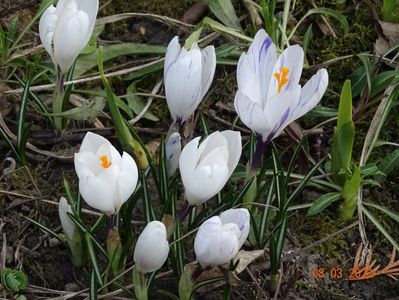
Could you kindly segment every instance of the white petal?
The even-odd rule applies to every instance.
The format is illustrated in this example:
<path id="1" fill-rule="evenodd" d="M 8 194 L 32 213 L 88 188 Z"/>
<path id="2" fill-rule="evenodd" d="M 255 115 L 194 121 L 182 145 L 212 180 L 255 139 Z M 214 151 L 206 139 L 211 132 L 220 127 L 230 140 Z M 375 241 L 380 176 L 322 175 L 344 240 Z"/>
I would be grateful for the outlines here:
<path id="1" fill-rule="evenodd" d="M 238 163 L 241 156 L 242 150 L 242 144 L 241 133 L 237 131 L 227 130 L 222 132 L 221 132 L 226 139 L 228 143 L 229 158 L 228 162 L 229 172 L 229 178 L 237 166 Z"/>
<path id="2" fill-rule="evenodd" d="M 71 240 L 73 239 L 74 234 L 76 225 L 75 224 L 71 219 L 68 214 L 69 213 L 73 214 L 72 213 L 71 207 L 69 205 L 67 201 L 64 197 L 61 197 L 61 198 L 59 202 L 59 216 L 63 230 L 66 236 Z"/>
<path id="3" fill-rule="evenodd" d="M 90 29 L 90 24 L 89 17 L 84 11 L 75 11 L 68 7 L 59 17 L 54 34 L 54 58 L 63 73 L 67 73 L 79 54 L 87 44 L 87 36 Z"/>
<path id="4" fill-rule="evenodd" d="M 134 253 L 134 261 L 136 266 L 139 271 L 143 273 L 147 273 L 155 271 L 162 267 L 167 259 L 169 251 L 169 244 L 166 238 L 166 230 L 165 225 L 157 221 L 153 221 L 148 223 L 139 237 L 136 243 Z"/>
<path id="5" fill-rule="evenodd" d="M 45 10 L 40 19 L 39 24 L 39 33 L 41 41 L 47 52 L 48 52 L 52 59 L 54 59 L 53 45 L 53 36 L 57 21 L 56 8 L 52 5 Z"/>
<path id="6" fill-rule="evenodd" d="M 265 31 L 266 30 L 261 29 L 256 34 L 247 54 L 247 60 L 250 65 L 254 73 L 255 79 L 253 83 L 249 82 L 253 79 L 250 77 L 245 77 L 240 81 L 247 81 L 247 85 L 254 85 L 254 94 L 256 90 L 256 92 L 261 100 L 263 109 L 264 108 L 267 97 L 269 85 L 270 81 L 272 78 L 273 69 L 277 59 L 277 55 L 276 48 L 272 40 Z M 249 95 L 246 89 L 244 89 L 247 95 Z M 248 75 L 248 71 L 247 73 L 242 76 Z"/>
<path id="7" fill-rule="evenodd" d="M 119 178 L 117 183 L 119 188 L 119 197 L 121 198 L 117 199 L 117 203 L 114 203 L 116 212 L 118 212 L 121 206 L 128 200 L 135 190 L 137 185 L 138 179 L 138 170 L 136 164 L 134 160 L 130 155 L 123 151 L 122 159 L 120 165 L 120 171 Z"/>
<path id="8" fill-rule="evenodd" d="M 201 53 L 199 49 L 194 48 L 188 51 L 182 47 L 180 54 L 175 62 L 171 64 L 165 76 L 165 91 L 167 102 L 171 115 L 175 122 L 177 121 L 184 122 L 195 110 L 198 106 L 201 100 L 201 78 L 202 74 L 201 57 Z"/>
<path id="9" fill-rule="evenodd" d="M 174 63 L 179 55 L 181 48 L 180 44 L 179 43 L 179 37 L 177 36 L 175 36 L 170 42 L 167 48 L 164 64 L 164 77 L 166 77 L 169 69 L 172 63 Z"/>
<path id="10" fill-rule="evenodd" d="M 89 35 L 86 43 L 88 42 L 93 31 L 98 12 L 99 6 L 99 1 L 97 0 L 78 0 L 77 3 L 78 10 L 80 10 L 84 12 L 88 15 L 89 19 L 90 26 L 89 27 Z"/>
<path id="11" fill-rule="evenodd" d="M 320 69 L 303 87 L 301 93 L 300 100 L 295 110 L 295 115 L 297 119 L 301 117 L 311 110 L 318 104 L 325 92 L 327 88 L 328 84 L 328 73 L 326 69 Z"/>
<path id="12" fill-rule="evenodd" d="M 78 152 L 80 153 L 75 153 L 74 160 L 75 171 L 76 171 L 78 178 L 81 178 L 85 176 L 92 175 L 96 175 L 100 173 L 102 169 L 101 166 L 101 161 L 98 156 L 90 152 Z"/>
<path id="13" fill-rule="evenodd" d="M 239 242 L 238 237 L 240 233 L 238 226 L 235 224 L 230 224 L 222 225 L 219 217 L 214 217 L 205 221 L 200 227 L 196 236 L 194 244 L 194 250 L 198 261 L 202 267 L 221 265 L 228 263 L 237 253 L 239 249 Z"/>
<path id="14" fill-rule="evenodd" d="M 300 97 L 301 89 L 300 85 L 298 85 L 291 89 L 277 94 L 268 100 L 268 104 L 265 109 L 265 113 L 267 114 L 272 130 L 266 134 L 262 134 L 264 141 L 270 141 L 279 135 L 284 129 L 288 124 L 295 120 L 294 115 L 294 109 L 298 104 Z"/>
<path id="15" fill-rule="evenodd" d="M 94 208 L 99 210 L 108 215 L 111 215 L 115 213 L 115 209 L 114 205 L 115 201 L 115 198 L 119 196 L 119 192 L 116 186 L 119 172 L 119 166 L 112 165 L 108 168 L 101 172 L 98 176 L 90 175 L 79 179 L 79 190 L 83 198 L 88 205 Z"/>
<path id="16" fill-rule="evenodd" d="M 215 131 L 207 137 L 206 138 L 201 144 L 198 149 L 200 156 L 199 160 L 201 161 L 205 159 L 206 156 L 216 148 L 221 147 L 225 147 L 227 151 L 228 148 L 228 143 L 224 136 L 221 132 L 217 131 Z M 227 152 L 224 161 L 228 162 L 228 150 Z"/>
<path id="17" fill-rule="evenodd" d="M 216 67 L 216 55 L 215 51 L 214 46 L 209 46 L 207 47 L 201 51 L 202 62 L 202 66 L 201 93 L 200 98 L 202 99 L 205 95 L 209 89 L 210 86 L 213 80 Z"/>
<path id="18" fill-rule="evenodd" d="M 105 138 L 100 135 L 91 132 L 87 132 L 81 144 L 79 152 L 88 152 L 97 153 L 97 151 L 102 145 L 106 144 L 112 147 L 113 147 L 111 143 Z"/>
<path id="19" fill-rule="evenodd" d="M 243 245 L 249 234 L 250 228 L 250 215 L 247 209 L 241 208 L 237 209 L 230 209 L 226 211 L 223 212 L 220 216 L 220 218 L 223 224 L 233 223 L 238 225 L 239 228 L 241 233 L 240 235 L 239 242 L 240 240 L 239 249 Z"/>
<path id="20" fill-rule="evenodd" d="M 262 108 L 259 104 L 254 102 L 245 94 L 240 90 L 236 94 L 234 102 L 235 109 L 240 119 L 244 124 L 255 132 L 255 133 L 263 135 L 263 134 L 267 135 L 272 129 L 269 121 L 266 114 Z"/>
<path id="21" fill-rule="evenodd" d="M 190 141 L 183 149 L 180 156 L 179 163 L 180 172 L 182 180 L 187 180 L 194 175 L 194 172 L 196 167 L 198 163 L 199 157 L 198 147 L 200 139 L 200 137 L 197 137 Z"/>
<path id="22" fill-rule="evenodd" d="M 290 46 L 284 50 L 282 54 L 279 57 L 275 65 L 272 74 L 279 74 L 282 67 L 288 68 L 288 72 L 287 76 L 288 82 L 282 86 L 281 93 L 296 87 L 299 83 L 300 78 L 302 73 L 304 56 L 303 49 L 298 45 L 293 45 L 295 46 Z M 270 83 L 268 94 L 268 98 L 272 97 L 278 93 L 278 80 L 272 76 Z"/>
<path id="23" fill-rule="evenodd" d="M 179 133 L 178 132 L 174 132 L 169 138 L 166 143 L 165 148 L 166 155 L 167 161 L 167 166 L 168 176 L 171 177 L 176 171 L 179 165 L 179 160 L 181 152 L 181 137 Z"/>

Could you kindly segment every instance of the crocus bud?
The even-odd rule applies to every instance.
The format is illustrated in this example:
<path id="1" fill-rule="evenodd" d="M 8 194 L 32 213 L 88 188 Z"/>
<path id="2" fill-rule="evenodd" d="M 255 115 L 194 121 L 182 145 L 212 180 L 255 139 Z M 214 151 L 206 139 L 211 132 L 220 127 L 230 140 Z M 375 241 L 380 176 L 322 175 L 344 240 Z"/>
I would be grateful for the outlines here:
<path id="1" fill-rule="evenodd" d="M 230 177 L 237 165 L 241 155 L 242 149 L 241 138 L 241 134 L 236 131 L 227 130 L 222 132 L 217 131 L 209 135 L 199 146 L 200 137 L 195 138 L 184 147 L 181 154 L 179 163 L 180 167 L 180 172 L 185 189 L 187 201 L 192 205 L 200 205 L 214 196 L 222 189 Z"/>
<path id="2" fill-rule="evenodd" d="M 98 0 L 59 0 L 56 7 L 52 5 L 47 8 L 41 17 L 39 24 L 39 33 L 42 44 L 51 57 L 55 65 L 60 68 L 62 74 L 66 73 L 70 68 L 80 53 L 86 46 L 89 41 L 93 31 L 99 6 Z"/>
<path id="3" fill-rule="evenodd" d="M 78 153 L 75 153 L 74 163 L 76 172 L 79 178 L 79 190 L 86 203 L 92 207 L 99 210 L 108 215 L 111 215 L 118 212 L 121 207 L 130 197 L 136 188 L 138 179 L 138 170 L 135 162 L 131 156 L 124 151 L 122 157 L 112 144 L 102 136 L 88 132 L 83 140 L 82 144 Z"/>
<path id="4" fill-rule="evenodd" d="M 167 140 L 165 149 L 167 162 L 167 167 L 168 175 L 169 177 L 173 176 L 177 169 L 179 164 L 179 160 L 181 152 L 181 137 L 179 133 L 175 132 Z"/>
<path id="5" fill-rule="evenodd" d="M 279 135 L 288 124 L 304 115 L 318 104 L 326 90 L 328 83 L 328 74 L 326 69 L 320 69 L 302 88 L 299 84 L 303 66 L 304 55 L 303 50 L 299 45 L 290 46 L 277 58 L 276 48 L 271 39 L 262 28 L 256 35 L 247 53 L 243 53 L 238 61 L 237 74 L 238 90 L 234 102 L 235 108 L 242 122 L 262 138 L 263 142 L 269 142 Z"/>
<path id="6" fill-rule="evenodd" d="M 59 216 L 64 234 L 65 232 L 66 239 L 72 255 L 72 261 L 75 266 L 79 267 L 84 265 L 86 258 L 86 254 L 85 249 L 83 246 L 81 235 L 77 229 L 75 224 L 67 213 L 71 214 L 73 213 L 71 208 L 67 201 L 64 197 L 61 197 L 59 204 Z"/>
<path id="7" fill-rule="evenodd" d="M 180 46 L 177 35 L 169 44 L 166 52 L 164 68 L 165 91 L 167 103 L 173 120 L 180 125 L 189 118 L 198 106 L 208 90 L 212 82 L 216 67 L 216 54 L 213 46 L 209 46 L 201 50 L 195 42 L 189 50 Z"/>
<path id="8" fill-rule="evenodd" d="M 68 213 L 72 214 L 72 210 L 66 199 L 67 198 L 61 197 L 59 203 L 59 217 L 61 222 L 62 228 L 67 238 L 71 239 L 72 240 L 75 233 L 76 227 L 75 223 L 73 222 L 68 214 Z"/>
<path id="9" fill-rule="evenodd" d="M 248 210 L 240 208 L 242 209 L 231 209 L 224 212 L 219 216 L 215 216 L 207 220 L 200 226 L 194 242 L 194 249 L 197 260 L 202 267 L 222 265 L 230 262 L 236 255 L 248 236 L 250 228 L 250 216 Z"/>
<path id="10" fill-rule="evenodd" d="M 146 273 L 153 272 L 161 268 L 167 259 L 169 251 L 169 243 L 167 240 L 167 236 L 166 229 L 163 223 L 157 221 L 153 221 L 148 223 L 139 237 L 136 243 L 134 253 L 134 260 L 137 270 L 144 274 Z"/>

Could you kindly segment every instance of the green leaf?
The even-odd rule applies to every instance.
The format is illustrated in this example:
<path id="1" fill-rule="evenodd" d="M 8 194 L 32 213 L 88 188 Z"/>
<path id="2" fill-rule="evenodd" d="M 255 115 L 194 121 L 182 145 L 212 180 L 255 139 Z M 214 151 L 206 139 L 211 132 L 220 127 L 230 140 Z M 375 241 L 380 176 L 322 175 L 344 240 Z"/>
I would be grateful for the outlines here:
<path id="1" fill-rule="evenodd" d="M 355 128 L 352 119 L 352 105 L 351 84 L 348 79 L 344 84 L 341 94 L 338 113 L 337 126 L 334 131 L 332 149 L 332 163 L 331 161 L 332 171 L 335 173 L 334 180 L 341 185 L 345 182 L 345 176 L 339 175 L 340 170 L 345 170 L 346 172 L 350 172 L 350 167 L 352 155 L 355 132 Z"/>
<path id="2" fill-rule="evenodd" d="M 337 109 L 324 106 L 320 105 L 318 105 L 308 113 L 307 116 L 312 117 L 317 117 L 328 118 L 337 117 L 338 113 Z"/>
<path id="3" fill-rule="evenodd" d="M 357 195 L 361 184 L 361 173 L 359 167 L 355 167 L 353 173 L 352 177 L 345 182 L 343 189 L 341 194 L 344 201 L 339 209 L 340 219 L 345 220 L 350 220 L 353 216 L 354 212 L 356 208 L 357 199 Z"/>
<path id="4" fill-rule="evenodd" d="M 399 213 L 397 212 L 395 212 L 385 207 L 374 203 L 364 202 L 365 205 L 370 206 L 377 209 L 381 211 L 390 217 L 394 220 L 399 223 Z"/>
<path id="5" fill-rule="evenodd" d="M 38 222 L 26 216 L 23 216 L 23 218 L 24 218 L 33 224 L 46 233 L 55 238 L 63 245 L 66 247 L 68 247 L 67 243 L 56 233 L 54 231 Z"/>
<path id="6" fill-rule="evenodd" d="M 249 42 L 252 42 L 252 38 L 246 36 L 242 34 L 238 31 L 224 25 L 208 17 L 204 17 L 203 23 L 207 25 L 213 30 L 224 35 L 226 34 Z"/>
<path id="7" fill-rule="evenodd" d="M 308 47 L 310 42 L 313 37 L 313 35 L 312 24 L 310 24 L 306 32 L 305 33 L 303 40 L 303 46 L 304 56 L 306 60 L 307 54 Z"/>
<path id="8" fill-rule="evenodd" d="M 307 212 L 307 216 L 312 216 L 318 214 L 334 202 L 340 199 L 341 199 L 341 194 L 336 192 L 331 192 L 333 193 L 328 193 L 321 196 L 314 202 Z"/>
<path id="9" fill-rule="evenodd" d="M 81 106 L 70 109 L 61 113 L 49 113 L 45 115 L 50 116 L 61 117 L 75 120 L 89 120 L 94 118 L 98 116 L 102 112 L 105 107 L 106 103 L 106 99 L 102 97 L 96 97 L 93 99 L 91 99 L 81 105 Z"/>
<path id="10" fill-rule="evenodd" d="M 370 92 L 372 87 L 371 74 L 371 61 L 369 57 L 364 55 L 358 55 L 364 67 L 364 70 L 367 81 L 368 91 Z"/>
<path id="11" fill-rule="evenodd" d="M 145 277 L 146 276 L 139 271 L 138 271 L 136 267 L 134 267 L 133 272 L 133 278 L 134 290 L 137 300 L 148 300 L 148 292 L 147 283 Z"/>
<path id="12" fill-rule="evenodd" d="M 154 63 L 135 71 L 124 77 L 124 80 L 134 80 L 143 77 L 143 76 L 157 72 L 163 69 L 164 65 L 164 61 L 161 61 Z"/>
<path id="13" fill-rule="evenodd" d="M 29 94 L 30 81 L 28 80 L 26 83 L 22 94 L 19 115 L 18 119 L 17 132 L 17 147 L 19 155 L 21 159 L 21 163 L 24 165 L 27 163 L 25 154 L 26 138 L 26 134 L 25 117 L 27 109 L 28 98 Z"/>
<path id="14" fill-rule="evenodd" d="M 180 300 L 190 300 L 192 291 L 193 291 L 194 285 L 192 281 L 192 272 L 190 266 L 185 265 L 183 272 L 180 277 L 179 284 L 179 296 Z"/>
<path id="15" fill-rule="evenodd" d="M 133 112 L 137 115 L 139 115 L 142 111 L 146 105 L 146 104 L 143 99 L 139 96 L 135 95 L 136 92 L 137 94 L 136 86 L 136 82 L 132 82 L 129 86 L 127 90 L 127 98 L 128 105 Z M 147 110 L 143 117 L 144 118 L 153 121 L 159 121 L 159 118 L 155 115 L 149 110 Z"/>
<path id="16" fill-rule="evenodd" d="M 352 97 L 356 97 L 360 95 L 366 86 L 367 82 L 366 78 L 366 74 L 365 67 L 362 65 L 354 71 L 353 71 L 351 75 L 348 76 L 348 78 L 351 82 L 352 88 Z"/>
<path id="17" fill-rule="evenodd" d="M 89 292 L 90 300 L 97 300 L 97 289 L 96 274 L 94 270 L 92 270 L 90 280 L 90 288 Z"/>
<path id="18" fill-rule="evenodd" d="M 165 54 L 166 48 L 162 46 L 145 44 L 135 43 L 121 43 L 115 45 L 103 46 L 103 62 L 106 62 L 115 58 L 126 55 L 137 55 L 160 54 Z M 79 77 L 92 69 L 98 65 L 98 61 L 99 49 L 97 49 L 92 53 L 88 54 L 79 56 L 79 57 L 76 63 L 74 75 L 75 78 Z"/>
<path id="19" fill-rule="evenodd" d="M 385 174 L 385 175 L 389 175 L 394 169 L 397 165 L 399 162 L 399 149 L 395 149 L 395 150 L 391 152 L 388 156 L 385 156 L 379 164 L 378 166 L 379 170 Z M 379 182 L 383 181 L 386 177 L 385 176 L 381 176 L 377 178 Z"/>
<path id="20" fill-rule="evenodd" d="M 25 273 L 15 270 L 7 268 L 6 268 L 2 270 L 1 271 L 1 282 L 4 287 L 9 291 L 15 293 L 19 293 L 23 291 L 27 288 L 28 284 L 28 279 Z"/>
<path id="21" fill-rule="evenodd" d="M 338 12 L 338 11 L 328 8 L 316 8 L 308 10 L 304 17 L 301 18 L 296 25 L 290 34 L 287 40 L 291 40 L 297 30 L 302 22 L 311 15 L 316 14 L 320 14 L 327 15 L 334 18 L 340 23 L 343 28 L 345 36 L 349 31 L 349 24 L 345 16 Z"/>
<path id="22" fill-rule="evenodd" d="M 93 246 L 91 237 L 90 235 L 86 233 L 85 235 L 85 239 L 89 255 L 92 267 L 95 274 L 96 281 L 102 286 L 103 285 L 103 281 L 101 275 L 101 273 L 99 269 L 95 253 Z"/>
<path id="23" fill-rule="evenodd" d="M 210 9 L 215 16 L 225 25 L 229 27 L 234 29 L 239 30 L 241 29 L 238 18 L 235 12 L 235 10 L 232 4 L 231 0 L 208 0 L 208 4 Z"/>
<path id="24" fill-rule="evenodd" d="M 100 26 L 95 26 L 91 37 L 87 45 L 82 51 L 80 54 L 81 55 L 85 55 L 90 54 L 95 52 L 97 48 L 97 39 L 101 33 L 102 33 L 105 27 L 105 25 L 98 25 Z"/>
<path id="25" fill-rule="evenodd" d="M 392 236 L 383 226 L 373 214 L 371 214 L 371 212 L 367 210 L 365 206 L 364 207 L 363 205 L 362 210 L 364 213 L 373 223 L 380 231 L 393 246 L 395 247 L 398 252 L 399 250 L 399 245 L 396 240 Z"/>

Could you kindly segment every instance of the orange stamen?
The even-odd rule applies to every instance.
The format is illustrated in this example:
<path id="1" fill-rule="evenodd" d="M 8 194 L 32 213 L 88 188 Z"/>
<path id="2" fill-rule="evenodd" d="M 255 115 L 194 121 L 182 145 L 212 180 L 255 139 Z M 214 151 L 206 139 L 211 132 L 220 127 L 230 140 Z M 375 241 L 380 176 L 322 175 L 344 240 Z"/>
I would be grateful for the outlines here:
<path id="1" fill-rule="evenodd" d="M 285 67 L 281 67 L 280 69 L 280 73 L 274 73 L 273 76 L 277 79 L 278 85 L 278 93 L 280 93 L 282 88 L 288 81 L 287 74 L 288 76 L 289 70 L 289 69 Z"/>
<path id="2" fill-rule="evenodd" d="M 101 167 L 105 169 L 109 168 L 110 167 L 112 163 L 109 161 L 107 156 L 105 155 L 104 155 L 100 157 L 101 163 Z"/>

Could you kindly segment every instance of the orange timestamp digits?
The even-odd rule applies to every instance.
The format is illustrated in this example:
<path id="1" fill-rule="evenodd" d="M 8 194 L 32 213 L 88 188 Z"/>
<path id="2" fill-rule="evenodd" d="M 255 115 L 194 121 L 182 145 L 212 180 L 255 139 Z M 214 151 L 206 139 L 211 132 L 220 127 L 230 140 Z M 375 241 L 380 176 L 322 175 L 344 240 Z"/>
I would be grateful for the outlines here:
<path id="1" fill-rule="evenodd" d="M 329 269 L 321 267 L 316 267 L 310 270 L 311 276 L 318 279 L 323 279 L 327 277 L 332 280 L 348 279 L 349 280 L 361 280 L 373 278 L 376 275 L 374 270 L 370 268 L 350 268 L 349 273 L 347 277 L 344 271 L 341 267 L 334 267 Z"/>
<path id="2" fill-rule="evenodd" d="M 342 279 L 343 279 L 344 275 L 343 269 L 339 267 L 334 267 L 330 269 L 329 269 L 318 267 L 311 269 L 311 276 L 315 278 L 322 279 L 326 277 L 328 273 L 328 277 L 331 279 L 337 280 Z"/>

